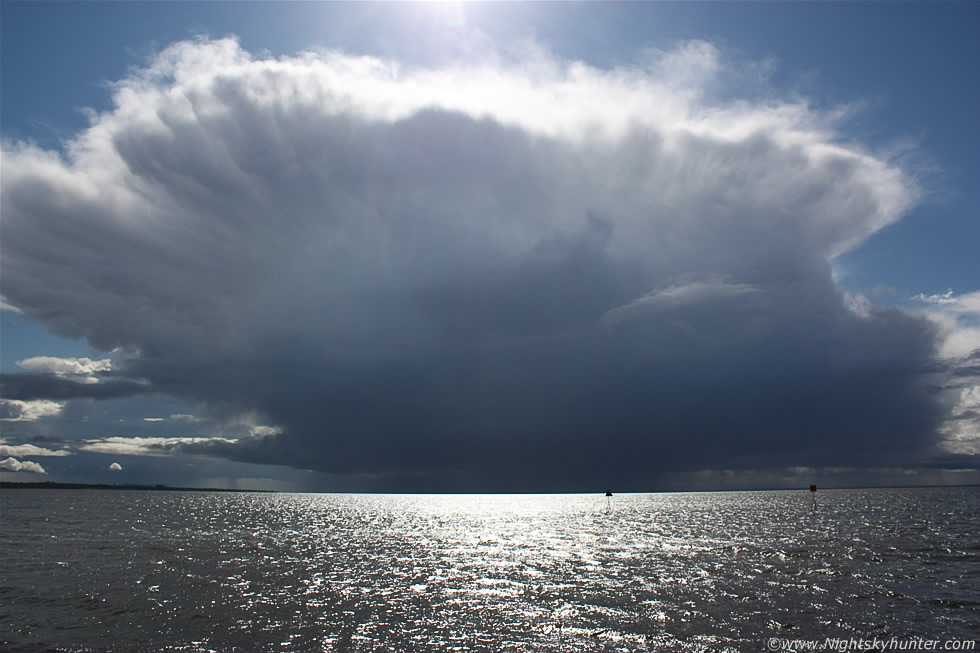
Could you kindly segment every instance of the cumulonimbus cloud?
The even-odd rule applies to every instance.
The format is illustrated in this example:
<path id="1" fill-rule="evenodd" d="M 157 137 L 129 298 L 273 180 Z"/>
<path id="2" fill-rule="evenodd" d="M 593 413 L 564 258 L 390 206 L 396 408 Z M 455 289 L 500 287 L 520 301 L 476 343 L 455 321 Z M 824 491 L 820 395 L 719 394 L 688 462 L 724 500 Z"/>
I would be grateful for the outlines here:
<path id="1" fill-rule="evenodd" d="M 936 346 L 936 330 L 927 320 L 894 311 L 851 311 L 830 275 L 830 259 L 901 217 L 917 200 L 916 185 L 900 167 L 836 136 L 837 115 L 778 98 L 713 101 L 708 89 L 726 74 L 720 51 L 706 42 L 687 44 L 642 67 L 605 70 L 543 57 L 532 64 L 472 63 L 438 70 L 402 68 L 392 62 L 335 53 L 256 58 L 230 39 L 176 43 L 114 85 L 113 105 L 58 153 L 21 142 L 3 143 L 2 216 L 4 297 L 9 304 L 67 336 L 86 337 L 95 347 L 138 352 L 124 370 L 156 391 L 206 402 L 215 413 L 259 412 L 283 427 L 279 433 L 214 444 L 221 455 L 342 473 L 364 473 L 435 487 L 546 488 L 621 477 L 639 485 L 663 470 L 742 466 L 902 463 L 934 445 L 944 408 L 929 379 Z"/>

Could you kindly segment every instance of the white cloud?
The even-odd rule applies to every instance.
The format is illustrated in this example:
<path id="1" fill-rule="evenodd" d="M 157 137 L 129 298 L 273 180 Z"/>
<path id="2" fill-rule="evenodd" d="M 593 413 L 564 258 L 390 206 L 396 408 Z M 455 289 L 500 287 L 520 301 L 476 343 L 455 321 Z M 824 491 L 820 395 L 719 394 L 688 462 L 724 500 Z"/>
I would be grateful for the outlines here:
<path id="1" fill-rule="evenodd" d="M 145 417 L 144 416 L 143 421 L 148 422 L 161 422 L 165 421 L 165 418 L 151 417 Z"/>
<path id="2" fill-rule="evenodd" d="M 946 440 L 944 444 L 946 449 L 952 453 L 972 455 L 980 455 L 980 384 L 971 384 L 959 388 L 954 401 L 951 418 L 944 425 L 943 430 Z M 980 378 L 974 380 L 980 383 Z"/>
<path id="3" fill-rule="evenodd" d="M 118 462 L 114 462 L 109 465 L 108 469 L 114 471 L 121 471 L 123 468 Z"/>
<path id="4" fill-rule="evenodd" d="M 172 414 L 169 419 L 180 421 L 184 421 L 190 423 L 198 423 L 203 421 L 203 419 L 199 417 L 193 415 L 187 414 Z"/>
<path id="5" fill-rule="evenodd" d="M 947 292 L 929 295 L 922 293 L 913 296 L 913 299 L 919 301 L 934 304 L 950 304 L 955 303 L 954 293 L 952 289 L 947 289 Z"/>
<path id="6" fill-rule="evenodd" d="M 41 474 L 48 474 L 41 465 L 32 461 L 20 461 L 13 457 L 9 457 L 4 460 L 0 461 L 0 469 L 3 469 L 14 472 L 29 472 Z"/>
<path id="7" fill-rule="evenodd" d="M 174 337 L 196 342 L 243 320 L 246 307 L 279 305 L 298 295 L 318 310 L 344 299 L 339 283 L 353 265 L 360 284 L 414 283 L 456 272 L 472 251 L 471 263 L 516 256 L 557 231 L 573 232 L 590 210 L 615 224 L 608 246 L 618 259 L 677 267 L 709 257 L 730 258 L 731 232 L 739 231 L 746 264 L 764 252 L 751 238 L 778 249 L 792 243 L 772 242 L 772 234 L 797 232 L 818 255 L 831 257 L 899 218 L 915 200 L 914 184 L 901 170 L 859 148 L 836 143 L 834 117 L 814 110 L 804 101 L 708 103 L 701 89 L 724 71 L 716 46 L 697 41 L 663 53 L 647 66 L 606 70 L 542 57 L 530 65 L 463 64 L 443 70 L 403 69 L 391 61 L 329 53 L 274 59 L 252 57 L 231 40 L 178 43 L 162 52 L 148 67 L 115 84 L 114 107 L 68 144 L 65 158 L 24 143 L 4 142 L 5 285 L 18 306 L 63 305 L 62 327 L 93 338 L 104 347 L 172 346 Z M 48 261 L 66 251 L 81 274 L 58 287 L 32 281 Z M 43 358 L 28 364 L 93 381 L 103 361 Z M 32 237 L 32 216 L 47 215 L 49 254 L 22 260 L 21 238 Z M 74 229 L 80 225 L 96 234 L 111 230 L 121 239 L 110 260 L 101 254 L 102 243 L 77 246 Z M 189 251 L 175 245 L 176 233 L 194 233 Z M 270 215 L 290 215 L 291 229 L 279 231 Z M 111 288 L 88 276 L 95 274 L 117 279 Z M 339 323 L 332 320 L 323 336 L 338 335 Z M 169 272 L 156 278 L 148 261 Z M 258 242 L 269 244 L 264 254 L 252 251 Z M 241 270 L 241 255 L 249 258 L 251 270 Z M 310 276 L 322 285 L 311 296 Z M 496 135 L 491 124 L 512 128 Z M 437 246 L 453 234 L 453 247 Z M 61 206 L 77 207 L 67 219 Z"/>
<path id="8" fill-rule="evenodd" d="M 944 292 L 930 295 L 920 294 L 911 298 L 919 304 L 924 315 L 938 327 L 940 334 L 940 355 L 949 362 L 952 374 L 947 389 L 949 397 L 950 412 L 941 429 L 944 437 L 943 448 L 952 453 L 968 455 L 980 455 L 980 377 L 977 373 L 976 363 L 980 358 L 980 290 L 957 295 L 951 288 Z"/>
<path id="9" fill-rule="evenodd" d="M 922 293 L 911 298 L 923 306 L 923 313 L 939 327 L 942 339 L 940 355 L 948 359 L 962 359 L 980 350 L 980 291 L 975 291 L 957 296 L 951 288 L 945 292 L 926 296 Z"/>
<path id="10" fill-rule="evenodd" d="M 256 437 L 267 437 L 281 434 L 283 431 L 282 427 L 274 426 L 257 425 L 255 426 L 250 426 L 250 435 Z"/>
<path id="11" fill-rule="evenodd" d="M 95 453 L 122 455 L 163 456 L 175 453 L 183 447 L 188 445 L 233 444 L 237 440 L 224 438 L 188 437 L 124 437 L 114 436 L 97 439 L 88 439 L 78 446 L 79 450 Z"/>
<path id="12" fill-rule="evenodd" d="M 654 291 L 634 300 L 628 304 L 611 309 L 603 317 L 603 324 L 613 324 L 648 313 L 667 311 L 683 306 L 714 302 L 725 299 L 741 297 L 758 292 L 757 288 L 749 284 L 727 283 L 718 279 L 705 280 L 677 283 L 661 290 Z"/>
<path id="13" fill-rule="evenodd" d="M 18 366 L 30 372 L 67 377 L 76 382 L 92 384 L 100 382 L 97 373 L 112 371 L 112 359 L 93 360 L 85 357 L 79 358 L 63 358 L 48 356 L 38 356 L 22 360 L 17 363 Z"/>
<path id="14" fill-rule="evenodd" d="M 8 303 L 6 299 L 3 295 L 0 295 L 0 311 L 6 311 L 14 313 L 23 313 L 20 309 Z"/>
<path id="15" fill-rule="evenodd" d="M 0 444 L 0 456 L 12 456 L 16 457 L 33 456 L 52 456 L 59 457 L 72 455 L 72 452 L 64 449 L 53 450 L 31 444 L 11 445 L 4 445 Z"/>
<path id="16" fill-rule="evenodd" d="M 862 318 L 869 318 L 873 313 L 873 304 L 865 295 L 857 293 L 843 292 L 844 305 L 854 314 Z"/>
<path id="17" fill-rule="evenodd" d="M 20 421 L 29 422 L 59 416 L 64 406 L 64 402 L 59 402 L 47 400 L 36 400 L 26 401 L 7 399 L 0 399 L 0 421 Z"/>
<path id="18" fill-rule="evenodd" d="M 980 291 L 957 295 L 951 288 L 944 293 L 927 296 L 923 294 L 914 295 L 913 299 L 923 303 L 941 306 L 944 311 L 959 315 L 970 316 L 974 319 L 980 318 Z"/>

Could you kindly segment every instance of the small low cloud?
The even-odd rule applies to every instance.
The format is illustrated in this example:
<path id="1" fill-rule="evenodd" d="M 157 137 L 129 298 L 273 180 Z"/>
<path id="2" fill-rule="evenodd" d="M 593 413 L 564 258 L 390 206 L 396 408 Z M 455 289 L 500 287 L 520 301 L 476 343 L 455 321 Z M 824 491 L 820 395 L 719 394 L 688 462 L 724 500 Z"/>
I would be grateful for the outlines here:
<path id="1" fill-rule="evenodd" d="M 922 293 L 917 294 L 912 298 L 918 301 L 933 304 L 953 304 L 956 300 L 953 290 L 951 288 L 943 293 L 938 293 L 930 295 L 926 295 Z"/>
<path id="2" fill-rule="evenodd" d="M 31 461 L 21 461 L 13 457 L 9 457 L 4 460 L 0 461 L 0 469 L 15 472 L 28 472 L 42 474 L 47 474 L 46 470 L 38 463 Z"/>
<path id="3" fill-rule="evenodd" d="M 121 471 L 123 468 L 118 462 L 114 462 L 109 465 L 108 469 L 114 471 Z"/>
<path id="4" fill-rule="evenodd" d="M 190 423 L 199 423 L 205 420 L 201 418 L 190 414 L 179 413 L 170 415 L 170 419 L 173 420 L 182 421 Z"/>
<path id="5" fill-rule="evenodd" d="M 98 375 L 112 370 L 112 363 L 111 359 L 93 360 L 85 357 L 79 358 L 64 358 L 49 356 L 38 356 L 25 359 L 18 362 L 18 366 L 30 372 L 41 374 L 51 374 L 56 376 L 69 378 L 75 382 L 90 384 L 98 383 L 100 379 Z"/>
<path id="6" fill-rule="evenodd" d="M 279 435 L 283 432 L 282 428 L 278 426 L 255 425 L 249 427 L 250 435 L 254 437 L 265 437 Z"/>
<path id="7" fill-rule="evenodd" d="M 22 310 L 8 303 L 7 299 L 2 295 L 0 295 L 0 311 L 7 311 L 18 314 L 22 313 Z"/>
<path id="8" fill-rule="evenodd" d="M 624 305 L 611 309 L 603 316 L 602 321 L 607 326 L 649 313 L 667 311 L 681 307 L 702 304 L 710 304 L 723 300 L 755 293 L 757 289 L 749 284 L 729 283 L 716 279 L 708 279 L 696 281 L 673 284 L 666 288 L 648 293 Z"/>
<path id="9" fill-rule="evenodd" d="M 114 436 L 103 438 L 86 440 L 79 446 L 80 450 L 93 453 L 124 455 L 162 456 L 178 452 L 187 447 L 198 447 L 213 445 L 223 445 L 234 444 L 237 440 L 217 437 L 175 437 L 171 438 L 161 437 L 126 437 Z"/>
<path id="10" fill-rule="evenodd" d="M 57 417 L 64 406 L 64 402 L 60 402 L 42 399 L 34 400 L 0 399 L 0 421 L 18 421 L 31 422 L 50 417 Z"/>
<path id="11" fill-rule="evenodd" d="M 53 450 L 31 444 L 21 444 L 19 445 L 0 445 L 0 456 L 12 456 L 16 457 L 33 456 L 44 456 L 59 457 L 72 455 L 72 452 L 64 449 Z"/>

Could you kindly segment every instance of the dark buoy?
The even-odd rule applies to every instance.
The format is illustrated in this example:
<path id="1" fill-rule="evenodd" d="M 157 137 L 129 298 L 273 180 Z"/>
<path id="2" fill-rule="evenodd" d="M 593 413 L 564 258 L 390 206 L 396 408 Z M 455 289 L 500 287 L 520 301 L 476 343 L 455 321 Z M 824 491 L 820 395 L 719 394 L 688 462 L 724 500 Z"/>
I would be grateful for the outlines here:
<path id="1" fill-rule="evenodd" d="M 605 494 L 606 497 L 612 497 L 613 495 L 611 491 L 609 490 L 607 490 Z"/>
<path id="2" fill-rule="evenodd" d="M 812 509 L 816 509 L 816 498 L 815 500 L 816 495 L 817 487 L 814 483 L 809 486 L 809 490 L 811 494 L 812 500 Z"/>

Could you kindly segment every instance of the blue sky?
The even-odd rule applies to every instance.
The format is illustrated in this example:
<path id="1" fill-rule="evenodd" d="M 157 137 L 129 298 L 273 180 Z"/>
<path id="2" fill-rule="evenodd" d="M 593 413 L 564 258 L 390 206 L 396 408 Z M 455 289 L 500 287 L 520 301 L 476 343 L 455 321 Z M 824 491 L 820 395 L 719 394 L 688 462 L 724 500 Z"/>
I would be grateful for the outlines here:
<path id="1" fill-rule="evenodd" d="M 502 489 L 489 479 L 510 475 L 529 489 L 574 489 L 560 471 L 541 486 L 519 480 L 528 472 L 513 460 L 525 454 L 539 467 L 565 431 L 518 399 L 487 398 L 493 388 L 560 387 L 554 394 L 527 389 L 541 407 L 597 403 L 571 421 L 620 436 L 639 456 L 669 451 L 679 463 L 622 470 L 634 489 L 779 485 L 820 473 L 841 484 L 868 478 L 890 484 L 912 469 L 920 482 L 976 481 L 978 387 L 975 377 L 980 266 L 976 263 L 980 101 L 972 70 L 980 56 L 977 3 L 398 3 L 3 3 L 0 127 L 4 141 L 4 238 L 0 291 L 16 310 L 0 311 L 5 400 L 62 402 L 57 413 L 3 421 L 7 447 L 44 443 L 71 456 L 16 455 L 3 476 L 21 480 L 41 476 L 15 466 L 34 460 L 53 480 L 117 479 L 104 470 L 121 455 L 127 481 L 237 484 L 300 489 Z M 225 219 L 215 200 L 194 201 L 148 163 L 186 155 L 199 132 L 226 149 L 275 147 L 277 132 L 255 147 L 249 135 L 174 130 L 169 153 L 113 105 L 113 88 L 182 83 L 139 76 L 179 41 L 201 56 L 219 56 L 207 46 L 229 35 L 253 62 L 331 51 L 376 57 L 440 98 L 440 70 L 495 70 L 519 88 L 523 80 L 559 90 L 577 61 L 591 71 L 572 94 L 586 104 L 590 88 L 636 104 L 631 119 L 670 142 L 676 116 L 649 117 L 644 92 L 680 104 L 692 131 L 671 166 L 708 165 L 705 180 L 677 174 L 655 178 L 688 193 L 752 166 L 763 178 L 793 163 L 793 143 L 804 142 L 812 161 L 824 155 L 864 161 L 852 177 L 870 180 L 773 177 L 780 186 L 748 197 L 717 189 L 730 221 L 699 231 L 706 210 L 696 195 L 663 206 L 690 218 L 643 229 L 644 180 L 623 181 L 647 162 L 608 175 L 623 203 L 605 197 L 601 178 L 632 153 L 620 135 L 607 167 L 589 174 L 596 190 L 545 200 L 496 169 L 464 169 L 472 157 L 439 139 L 454 133 L 477 149 L 488 137 L 502 149 L 490 161 L 542 160 L 530 168 L 563 189 L 558 160 L 507 131 L 491 136 L 481 119 L 565 147 L 579 139 L 503 107 L 448 103 L 463 117 L 425 113 L 425 102 L 391 120 L 369 98 L 361 120 L 395 130 L 368 142 L 394 153 L 384 163 L 422 170 L 434 160 L 459 170 L 462 195 L 421 172 L 417 184 L 443 200 L 418 212 L 446 217 L 413 231 L 434 267 L 446 251 L 460 254 L 435 270 L 378 256 L 377 232 L 347 234 L 349 244 L 365 239 L 356 267 L 302 267 L 283 277 L 283 262 L 302 259 L 296 241 L 281 242 L 283 258 L 265 270 L 233 256 L 254 296 L 228 309 L 238 323 L 198 311 L 230 286 L 234 298 L 251 296 L 231 280 L 176 299 L 160 286 L 177 255 L 155 260 L 153 240 L 136 240 L 145 258 L 121 256 L 100 273 L 92 265 L 111 256 L 119 222 L 91 217 L 92 257 L 77 255 L 63 238 L 31 249 L 56 224 L 71 224 L 70 188 L 31 173 L 39 152 L 60 152 L 89 130 L 88 107 L 116 137 L 117 153 L 134 174 L 199 222 L 166 233 L 191 241 Z M 799 397 L 820 398 L 839 423 L 890 432 L 892 421 L 916 425 L 897 439 L 895 459 L 876 466 L 841 442 L 787 447 L 783 458 L 739 462 L 732 482 L 727 442 L 767 445 L 810 432 L 784 415 Z M 784 350 L 738 339 L 762 322 L 791 341 L 800 393 L 771 404 L 735 401 L 698 409 L 696 399 L 742 384 L 763 396 L 785 372 L 763 361 L 786 359 Z M 292 176 L 279 187 L 253 171 L 269 188 L 252 205 L 310 195 L 294 214 L 334 210 L 312 196 L 349 177 Z M 541 377 L 483 354 L 487 332 L 508 338 L 538 338 L 513 360 L 542 356 Z M 464 237 L 459 215 L 483 211 L 482 193 L 502 190 L 513 199 L 494 208 L 481 235 L 502 249 L 484 254 Z M 615 239 L 631 230 L 692 248 L 691 255 L 638 253 Z M 670 417 L 648 415 L 642 388 L 670 388 L 690 410 Z M 530 289 L 595 283 L 548 313 L 528 316 L 540 300 Z M 538 228 L 503 226 L 503 213 L 530 209 L 568 216 Z M 865 320 L 823 342 L 809 310 Z M 212 383 L 230 389 L 254 372 L 255 395 L 204 388 L 199 366 L 226 365 Z M 778 216 L 839 209 L 841 224 L 807 218 L 784 234 Z M 755 137 L 725 133 L 725 120 L 696 122 L 723 110 L 762 131 Z M 570 360 L 595 372 L 595 386 L 562 385 Z M 168 324 L 167 300 L 177 304 L 172 333 L 148 334 L 141 315 L 157 310 L 157 325 Z M 561 351 L 568 332 L 627 321 L 617 334 L 588 335 Z M 676 443 L 686 433 L 718 457 L 699 461 Z M 321 337 L 282 323 L 299 308 L 306 323 L 324 321 Z M 326 272 L 350 282 L 326 293 L 310 275 Z M 323 232 L 304 216 L 293 225 L 309 244 Z M 66 202 L 45 203 L 29 191 L 43 181 Z M 315 391 L 305 384 L 339 368 L 354 382 L 326 381 Z M 247 252 L 251 226 L 235 222 L 232 242 Z M 877 219 L 853 202 L 866 191 L 877 196 Z M 885 376 L 880 397 L 849 388 Z M 648 353 L 682 332 L 673 358 Z M 415 353 L 378 364 L 375 351 L 403 348 Z M 124 175 L 105 182 L 123 194 L 141 187 Z M 61 295 L 50 290 L 67 273 L 83 281 Z M 820 357 L 850 361 L 832 370 L 806 368 Z M 227 105 L 243 126 L 253 115 L 247 103 Z M 719 340 L 709 324 L 747 322 Z M 524 450 L 496 432 L 532 433 Z M 311 156 L 309 171 L 324 162 L 294 143 L 288 157 Z M 330 140 L 345 158 L 365 143 Z M 813 290 L 785 304 L 790 282 Z M 590 258 L 576 259 L 589 238 L 602 241 Z M 110 401 L 93 392 L 110 381 L 119 384 Z M 543 273 L 540 253 L 566 258 Z M 383 191 L 366 190 L 351 206 L 374 202 Z M 461 387 L 459 402 L 445 406 L 446 387 Z M 888 343 L 876 358 L 866 356 L 867 342 Z M 829 209 L 804 193 L 839 197 Z M 391 409 L 394 426 L 366 418 Z M 401 272 L 398 283 L 380 276 L 385 264 Z M 868 437 L 869 450 L 889 442 L 887 433 Z M 739 404 L 772 418 L 738 417 Z M 223 262 L 223 247 L 195 253 Z M 711 229 L 722 229 L 731 247 L 721 249 Z M 572 450 L 589 436 L 585 430 L 563 444 Z M 619 474 L 611 459 L 595 479 Z M 124 135 L 145 159 L 120 149 Z M 371 205 L 379 223 L 392 205 Z M 396 335 L 382 325 L 393 319 L 405 327 Z M 319 405 L 344 404 L 325 418 Z M 363 188 L 385 181 L 358 175 Z M 717 422 L 691 415 L 718 410 Z M 768 109 L 788 110 L 790 126 Z M 337 305 L 358 318 L 334 318 Z M 620 361 L 622 341 L 637 347 Z M 337 444 L 364 437 L 364 448 Z M 397 452 L 371 461 L 375 449 Z M 565 108 L 536 98 L 550 112 Z M 586 464 L 571 455 L 567 470 Z M 199 335 L 225 329 L 215 341 Z M 845 430 L 830 418 L 824 428 Z"/>

